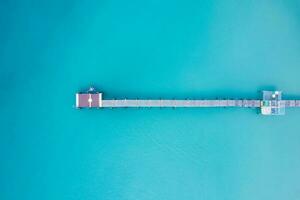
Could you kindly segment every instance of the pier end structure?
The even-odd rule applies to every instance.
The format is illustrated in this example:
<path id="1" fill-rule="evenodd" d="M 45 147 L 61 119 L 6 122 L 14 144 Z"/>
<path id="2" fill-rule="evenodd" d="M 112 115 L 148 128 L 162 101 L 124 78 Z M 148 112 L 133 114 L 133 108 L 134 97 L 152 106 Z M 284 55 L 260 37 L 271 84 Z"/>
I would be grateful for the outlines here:
<path id="1" fill-rule="evenodd" d="M 262 94 L 263 94 L 263 98 L 261 102 L 261 114 L 266 115 L 285 115 L 285 101 L 282 100 L 282 91 L 263 91 Z"/>
<path id="2" fill-rule="evenodd" d="M 87 92 L 89 93 L 76 93 L 76 108 L 98 108 L 102 107 L 102 93 L 98 93 L 98 92 L 93 93 Z"/>

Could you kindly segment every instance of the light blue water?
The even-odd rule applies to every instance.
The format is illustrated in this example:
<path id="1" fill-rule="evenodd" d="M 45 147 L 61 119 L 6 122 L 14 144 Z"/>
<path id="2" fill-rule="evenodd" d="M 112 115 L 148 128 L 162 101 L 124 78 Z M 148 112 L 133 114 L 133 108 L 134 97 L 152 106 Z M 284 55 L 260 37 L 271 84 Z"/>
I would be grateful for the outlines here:
<path id="1" fill-rule="evenodd" d="M 300 97 L 300 5 L 298 0 L 249 1 L 217 0 L 197 1 L 187 0 L 119 1 L 115 0 L 99 1 L 27 1 L 15 0 L 0 2 L 0 84 L 1 92 L 0 175 L 0 200 L 81 199 L 87 200 L 102 199 L 153 199 L 260 200 L 299 199 L 300 161 L 300 110 L 287 109 L 287 115 L 282 117 L 265 117 L 258 115 L 256 110 L 239 109 L 139 109 L 77 110 L 73 108 L 75 98 L 74 93 L 93 84 L 104 92 L 104 97 L 185 98 L 217 97 L 248 98 L 260 97 L 259 90 L 276 88 L 284 91 L 287 96 Z"/>

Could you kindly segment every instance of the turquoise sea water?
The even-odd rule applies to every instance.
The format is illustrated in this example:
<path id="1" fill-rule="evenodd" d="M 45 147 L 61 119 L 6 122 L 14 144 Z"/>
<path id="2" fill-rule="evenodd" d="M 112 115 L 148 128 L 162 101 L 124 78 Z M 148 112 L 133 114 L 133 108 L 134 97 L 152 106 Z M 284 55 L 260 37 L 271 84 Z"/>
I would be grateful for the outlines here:
<path id="1" fill-rule="evenodd" d="M 246 109 L 135 109 L 74 110 L 75 93 L 92 85 L 104 92 L 104 98 L 188 98 L 220 97 L 243 98 L 259 98 L 261 89 L 282 89 L 287 97 L 300 98 L 300 5 L 298 0 L 248 1 L 177 0 L 127 1 L 110 0 L 102 1 L 70 1 L 66 0 L 38 1 L 13 0 L 0 2 L 0 77 L 1 99 L 0 164 L 0 200 L 81 199 L 87 200 L 102 199 L 136 200 L 159 199 L 253 200 L 280 199 L 296 200 L 300 198 L 300 123 L 300 110 L 288 108 L 286 116 L 276 117 L 265 117 L 258 115 L 256 110 Z"/>

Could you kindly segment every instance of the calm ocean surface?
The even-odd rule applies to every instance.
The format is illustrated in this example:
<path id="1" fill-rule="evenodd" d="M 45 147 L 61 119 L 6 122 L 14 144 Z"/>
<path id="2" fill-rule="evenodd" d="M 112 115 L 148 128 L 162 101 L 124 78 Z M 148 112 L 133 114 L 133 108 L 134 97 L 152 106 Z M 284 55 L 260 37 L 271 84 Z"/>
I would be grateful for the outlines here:
<path id="1" fill-rule="evenodd" d="M 280 200 L 284 199 L 295 200 L 300 198 L 300 110 L 288 108 L 286 116 L 274 117 L 264 117 L 257 114 L 257 110 L 245 109 L 128 109 L 74 110 L 75 93 L 92 85 L 104 92 L 104 98 L 214 98 L 219 97 L 242 98 L 259 98 L 261 89 L 279 89 L 284 91 L 285 97 L 300 98 L 300 4 L 298 0 L 249 1 L 195 0 L 164 0 L 141 1 L 135 0 L 72 1 L 68 0 L 38 1 L 15 0 L 0 2 L 0 86 L 1 90 L 0 173 L 0 200 L 51 200 L 55 199 L 110 200 L 172 200 L 177 199 L 204 200 Z"/>

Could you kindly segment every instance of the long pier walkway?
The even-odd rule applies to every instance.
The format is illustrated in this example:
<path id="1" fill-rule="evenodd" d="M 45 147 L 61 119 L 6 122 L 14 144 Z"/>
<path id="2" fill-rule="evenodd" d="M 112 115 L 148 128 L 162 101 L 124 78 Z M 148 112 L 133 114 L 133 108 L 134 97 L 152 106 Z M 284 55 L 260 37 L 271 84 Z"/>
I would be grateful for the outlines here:
<path id="1" fill-rule="evenodd" d="M 102 106 L 105 107 L 260 107 L 260 100 L 129 100 L 123 99 L 125 100 L 103 100 L 102 102 Z"/>
<path id="2" fill-rule="evenodd" d="M 180 107 L 244 107 L 257 108 L 261 107 L 261 100 L 140 100 L 125 99 L 121 100 L 102 100 L 102 107 L 111 107 L 109 108 L 118 107 L 175 107 L 173 108 Z M 278 103 L 282 104 L 286 107 L 300 107 L 300 100 L 282 100 Z"/>
<path id="3" fill-rule="evenodd" d="M 210 99 L 199 100 L 193 100 L 185 99 L 187 100 L 173 99 L 112 99 L 102 99 L 102 93 L 96 92 L 92 87 L 88 92 L 82 93 L 76 93 L 76 108 L 110 108 L 133 107 L 139 108 L 144 107 L 162 107 L 160 108 L 168 107 L 172 108 L 185 107 L 237 107 L 256 108 L 260 108 L 263 115 L 281 115 L 285 114 L 285 108 L 294 107 L 300 107 L 300 100 L 282 100 L 282 91 L 262 91 L 262 99 L 247 99 L 243 100 L 223 99 L 218 99 L 214 100 Z"/>

